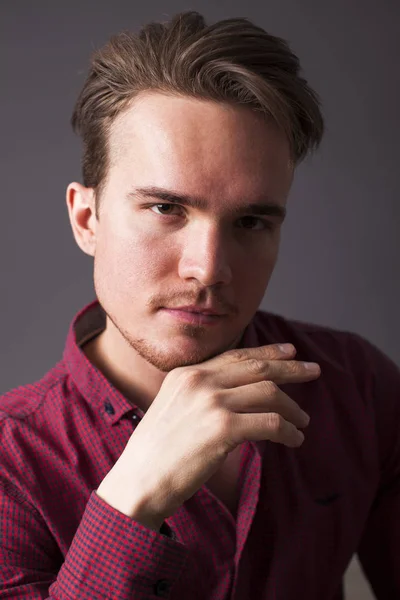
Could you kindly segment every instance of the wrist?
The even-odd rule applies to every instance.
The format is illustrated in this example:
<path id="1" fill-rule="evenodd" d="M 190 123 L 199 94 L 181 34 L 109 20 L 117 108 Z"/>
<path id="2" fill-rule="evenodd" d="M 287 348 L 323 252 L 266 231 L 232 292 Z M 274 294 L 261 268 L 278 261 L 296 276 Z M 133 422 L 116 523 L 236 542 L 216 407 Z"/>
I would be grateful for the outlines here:
<path id="1" fill-rule="evenodd" d="M 101 498 L 108 504 L 123 514 L 153 530 L 159 532 L 165 518 L 151 510 L 149 501 L 145 494 L 139 492 L 137 489 L 133 492 L 129 490 L 125 480 L 125 484 L 117 482 L 107 475 L 103 480 L 96 491 L 97 495 Z"/>

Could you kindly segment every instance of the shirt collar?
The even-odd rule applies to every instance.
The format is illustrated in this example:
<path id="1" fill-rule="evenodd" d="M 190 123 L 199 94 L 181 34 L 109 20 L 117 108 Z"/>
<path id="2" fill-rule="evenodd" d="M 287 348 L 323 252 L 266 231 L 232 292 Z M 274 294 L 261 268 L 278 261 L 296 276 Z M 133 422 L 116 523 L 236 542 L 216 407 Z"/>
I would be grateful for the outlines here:
<path id="1" fill-rule="evenodd" d="M 97 298 L 80 310 L 74 317 L 70 325 L 64 350 L 63 359 L 66 367 L 75 385 L 83 397 L 98 410 L 102 411 L 109 424 L 115 424 L 122 418 L 136 415 L 142 417 L 143 413 L 140 408 L 128 402 L 124 395 L 90 362 L 82 350 L 82 346 L 106 328 L 106 315 Z M 260 345 L 254 320 L 254 317 L 245 330 L 238 347 L 255 347 Z M 106 406 L 111 404 L 114 411 L 106 410 Z"/>

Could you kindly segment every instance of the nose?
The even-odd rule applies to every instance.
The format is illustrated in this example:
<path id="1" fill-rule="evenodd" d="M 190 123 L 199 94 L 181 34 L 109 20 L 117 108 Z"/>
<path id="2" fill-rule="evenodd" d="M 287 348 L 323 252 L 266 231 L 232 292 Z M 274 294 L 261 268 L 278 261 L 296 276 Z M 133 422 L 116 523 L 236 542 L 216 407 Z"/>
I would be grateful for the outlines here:
<path id="1" fill-rule="evenodd" d="M 207 225 L 203 224 L 191 230 L 187 229 L 182 244 L 182 249 L 179 264 L 179 276 L 183 279 L 190 279 L 194 278 L 204 286 L 211 286 L 219 284 L 228 285 L 232 279 L 232 272 L 229 261 L 229 243 L 226 232 L 222 232 L 221 227 L 214 225 Z"/>

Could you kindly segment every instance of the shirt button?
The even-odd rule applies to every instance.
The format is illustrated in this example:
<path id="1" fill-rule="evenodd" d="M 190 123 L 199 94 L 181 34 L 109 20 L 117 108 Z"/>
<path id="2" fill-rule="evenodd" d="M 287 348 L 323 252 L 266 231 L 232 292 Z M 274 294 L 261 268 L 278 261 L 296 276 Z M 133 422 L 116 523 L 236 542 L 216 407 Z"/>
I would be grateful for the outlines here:
<path id="1" fill-rule="evenodd" d="M 161 597 L 167 597 L 168 594 L 170 590 L 171 585 L 168 581 L 164 579 L 159 579 L 154 586 L 154 589 L 156 596 Z"/>
<path id="2" fill-rule="evenodd" d="M 134 414 L 133 413 L 132 417 L 131 417 L 133 422 L 138 422 L 140 419 L 138 415 Z"/>
<path id="3" fill-rule="evenodd" d="M 107 414 L 112 415 L 116 414 L 114 408 L 110 402 L 106 401 L 104 404 L 104 408 Z"/>

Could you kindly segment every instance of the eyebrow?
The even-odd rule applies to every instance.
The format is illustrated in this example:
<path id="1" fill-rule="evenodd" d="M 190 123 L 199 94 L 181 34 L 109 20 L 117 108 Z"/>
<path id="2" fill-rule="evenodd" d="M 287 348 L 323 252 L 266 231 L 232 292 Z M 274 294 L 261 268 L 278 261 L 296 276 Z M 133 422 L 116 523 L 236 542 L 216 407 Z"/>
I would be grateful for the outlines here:
<path id="1" fill-rule="evenodd" d="M 152 187 L 142 187 L 136 188 L 127 194 L 127 199 L 134 199 L 138 196 L 147 197 L 157 199 L 168 203 L 184 205 L 203 211 L 207 209 L 207 202 L 203 199 L 199 197 L 179 193 L 163 188 L 150 186 Z M 283 222 L 286 216 L 286 208 L 272 201 L 258 203 L 250 203 L 242 205 L 239 207 L 234 207 L 232 212 L 236 215 L 242 214 L 251 215 L 265 215 L 279 218 Z"/>

